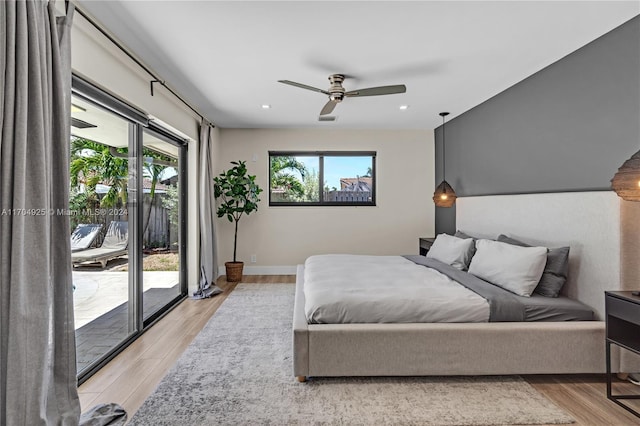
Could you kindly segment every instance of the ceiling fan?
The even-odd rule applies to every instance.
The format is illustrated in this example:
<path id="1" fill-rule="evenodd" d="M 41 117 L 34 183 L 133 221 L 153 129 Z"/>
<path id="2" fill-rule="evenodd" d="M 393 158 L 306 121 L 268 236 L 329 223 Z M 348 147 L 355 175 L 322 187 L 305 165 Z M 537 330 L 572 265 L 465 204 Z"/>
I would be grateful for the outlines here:
<path id="1" fill-rule="evenodd" d="M 331 113 L 337 104 L 341 102 L 346 97 L 371 96 L 406 93 L 406 85 L 394 85 L 366 88 L 357 90 L 347 91 L 342 86 L 345 76 L 341 74 L 333 74 L 328 77 L 331 84 L 328 90 L 324 90 L 303 84 L 287 80 L 277 80 L 281 83 L 321 93 L 329 96 L 329 100 L 321 110 L 320 115 L 326 115 Z"/>

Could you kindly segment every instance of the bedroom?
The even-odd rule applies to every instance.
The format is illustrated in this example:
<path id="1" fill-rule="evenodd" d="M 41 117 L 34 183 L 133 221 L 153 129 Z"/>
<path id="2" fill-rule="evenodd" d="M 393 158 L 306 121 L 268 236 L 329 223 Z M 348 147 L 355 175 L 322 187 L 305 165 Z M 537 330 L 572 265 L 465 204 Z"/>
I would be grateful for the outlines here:
<path id="1" fill-rule="evenodd" d="M 623 2 L 610 6 L 597 2 L 558 5 L 555 13 L 551 4 L 530 2 L 511 6 L 504 20 L 496 10 L 506 5 L 457 3 L 449 10 L 441 3 L 425 2 L 412 12 L 379 2 L 367 5 L 329 3 L 307 4 L 205 4 L 217 30 L 204 40 L 193 26 L 177 29 L 168 17 L 187 22 L 189 8 L 165 2 L 78 2 L 78 7 L 91 14 L 202 113 L 215 124 L 212 147 L 216 175 L 234 160 L 245 159 L 262 188 L 268 188 L 268 152 L 293 150 L 314 151 L 376 151 L 377 204 L 374 208 L 269 207 L 266 203 L 241 225 L 238 257 L 245 260 L 246 275 L 295 275 L 295 267 L 312 254 L 336 252 L 388 255 L 417 253 L 418 238 L 456 230 L 454 209 L 434 208 L 431 198 L 435 186 L 442 178 L 442 123 L 438 113 L 445 110 L 453 112 L 446 122 L 446 178 L 461 196 L 594 190 L 605 191 L 615 170 L 638 149 L 637 110 L 637 60 L 629 53 L 637 47 L 638 18 L 612 33 L 608 33 L 639 14 L 637 2 Z M 199 140 L 193 114 L 157 83 L 154 97 L 149 95 L 149 77 L 76 13 L 72 61 L 74 71 L 161 119 L 193 140 Z M 276 83 L 283 78 L 325 88 L 327 75 L 335 72 L 353 73 L 343 84 L 348 89 L 389 84 L 407 84 L 407 94 L 363 99 L 347 99 L 336 107 L 337 122 L 317 123 L 317 114 L 325 101 L 322 96 Z M 188 228 L 187 279 L 190 295 L 197 281 L 197 227 Z M 233 228 L 217 221 L 218 264 L 232 257 Z M 372 22 L 362 27 L 385 28 L 385 32 L 357 38 L 351 18 L 364 15 Z M 394 49 L 395 45 L 411 43 L 419 35 L 433 55 L 423 59 L 407 54 L 420 48 Z M 183 59 L 206 55 L 200 51 L 214 50 L 224 65 Z M 196 181 L 197 150 L 189 146 L 189 185 Z M 189 223 L 197 222 L 197 194 L 189 192 Z M 217 81 L 206 95 L 199 97 L 198 79 Z M 182 33 L 198 40 L 174 55 Z M 289 17 L 304 15 L 305 9 L 316 18 L 311 23 Z M 243 108 L 234 111 L 233 101 L 246 91 Z M 152 35 L 157 32 L 176 34 L 174 43 Z M 322 28 L 328 28 L 339 43 L 327 43 Z M 297 44 L 290 41 L 294 32 L 308 34 Z M 278 51 L 279 60 L 264 60 L 269 50 Z M 368 44 L 371 39 L 385 55 L 383 60 Z M 430 29 L 426 34 L 416 32 L 417 24 Z M 276 15 L 280 21 L 271 22 L 260 17 Z M 513 45 L 501 39 L 508 30 Z M 544 21 L 548 34 L 535 29 Z M 634 280 L 635 269 L 623 269 Z"/>

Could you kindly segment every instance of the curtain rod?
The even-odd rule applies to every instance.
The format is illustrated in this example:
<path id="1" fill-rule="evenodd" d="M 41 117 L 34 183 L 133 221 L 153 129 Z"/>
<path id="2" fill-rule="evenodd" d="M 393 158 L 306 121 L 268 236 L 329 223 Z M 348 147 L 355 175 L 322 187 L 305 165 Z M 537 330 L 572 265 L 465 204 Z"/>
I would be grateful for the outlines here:
<path id="1" fill-rule="evenodd" d="M 165 81 L 160 79 L 156 74 L 137 58 L 124 46 L 119 42 L 80 8 L 76 7 L 76 11 L 90 23 L 95 28 L 101 33 L 119 49 L 155 80 L 150 81 L 150 87 L 152 97 L 153 95 L 153 85 L 157 83 L 161 84 L 165 88 L 180 101 L 190 109 L 198 116 L 200 117 L 202 123 L 206 122 L 209 126 L 215 128 L 215 125 L 207 120 L 203 115 L 186 101 L 183 98 L 167 85 Z"/>

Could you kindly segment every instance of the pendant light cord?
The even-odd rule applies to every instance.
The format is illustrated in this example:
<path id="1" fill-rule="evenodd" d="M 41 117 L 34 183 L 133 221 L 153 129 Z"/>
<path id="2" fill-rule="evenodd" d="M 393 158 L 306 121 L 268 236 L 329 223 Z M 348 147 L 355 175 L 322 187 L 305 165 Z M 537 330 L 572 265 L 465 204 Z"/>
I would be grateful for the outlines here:
<path id="1" fill-rule="evenodd" d="M 457 197 L 455 192 L 451 186 L 446 181 L 446 117 L 450 112 L 440 112 L 439 114 L 442 118 L 442 171 L 443 179 L 441 183 L 437 186 L 433 196 L 433 200 L 437 208 L 438 207 L 452 207 L 454 204 Z M 437 132 L 437 128 L 434 131 L 434 137 Z M 435 143 L 437 149 L 437 140 L 436 138 Z"/>
<path id="2" fill-rule="evenodd" d="M 446 167 L 445 162 L 445 149 L 446 151 L 445 142 L 445 115 L 442 115 L 443 123 L 443 129 L 442 133 L 443 137 L 443 163 L 443 181 L 446 181 L 446 177 L 445 168 Z"/>

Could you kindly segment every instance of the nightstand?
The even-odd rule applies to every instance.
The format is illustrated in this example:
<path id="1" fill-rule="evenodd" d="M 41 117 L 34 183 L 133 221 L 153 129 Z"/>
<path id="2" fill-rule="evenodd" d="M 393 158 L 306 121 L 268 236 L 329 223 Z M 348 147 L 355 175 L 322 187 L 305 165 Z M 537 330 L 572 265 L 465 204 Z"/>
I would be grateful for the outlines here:
<path id="1" fill-rule="evenodd" d="M 640 395 L 612 395 L 612 388 L 611 357 L 611 344 L 615 344 L 619 346 L 640 355 L 640 297 L 632 295 L 632 291 L 612 291 L 605 293 L 606 337 L 606 366 L 607 398 L 639 417 L 640 413 L 622 403 L 621 400 L 628 399 L 640 399 Z"/>
<path id="2" fill-rule="evenodd" d="M 423 256 L 427 256 L 426 255 L 435 240 L 435 238 L 430 238 L 420 237 L 419 240 L 419 254 Z"/>

